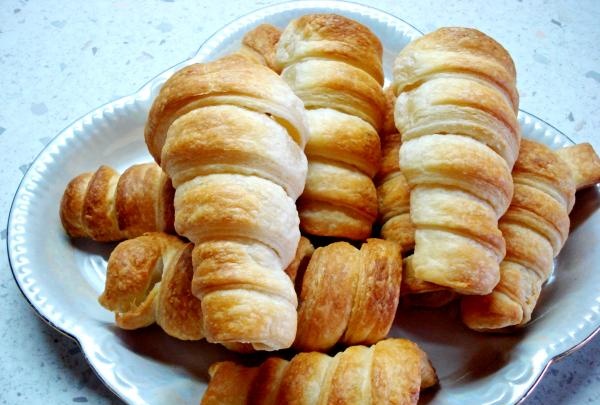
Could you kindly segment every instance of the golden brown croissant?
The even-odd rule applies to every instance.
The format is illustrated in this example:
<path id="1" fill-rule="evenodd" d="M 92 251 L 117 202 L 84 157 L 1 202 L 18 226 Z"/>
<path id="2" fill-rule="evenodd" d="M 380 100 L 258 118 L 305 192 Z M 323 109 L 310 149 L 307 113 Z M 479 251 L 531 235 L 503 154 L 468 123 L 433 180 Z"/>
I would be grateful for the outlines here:
<path id="1" fill-rule="evenodd" d="M 569 213 L 573 207 L 576 187 L 582 188 L 600 182 L 600 160 L 589 144 L 573 146 L 554 152 L 544 145 L 523 139 L 521 150 L 513 171 L 515 191 L 510 208 L 500 221 L 500 226 L 507 244 L 507 254 L 500 266 L 500 281 L 490 295 L 465 297 L 461 301 L 462 319 L 466 325 L 474 330 L 487 331 L 513 326 L 524 326 L 529 320 L 539 297 L 542 286 L 552 271 L 553 259 L 559 253 L 567 238 L 569 229 Z"/>
<path id="2" fill-rule="evenodd" d="M 235 53 L 255 62 L 266 66 L 279 73 L 280 72 L 275 61 L 275 53 L 278 41 L 281 35 L 281 30 L 274 26 L 269 24 L 261 24 L 247 33 L 243 38 L 241 48 Z"/>
<path id="3" fill-rule="evenodd" d="M 160 326 L 171 336 L 184 340 L 197 340 L 203 338 L 203 319 L 201 309 L 201 301 L 192 294 L 191 281 L 193 273 L 192 252 L 193 244 L 182 242 L 179 238 L 163 233 L 147 233 L 141 236 L 120 243 L 111 254 L 108 263 L 105 290 L 99 298 L 100 305 L 114 312 L 117 326 L 123 329 L 136 329 L 148 326 L 156 322 Z M 294 259 L 285 271 L 293 281 L 297 273 L 301 277 L 314 248 L 308 239 L 301 237 Z M 230 350 L 245 352 L 253 351 L 251 345 L 235 344 L 225 344 Z"/>
<path id="4" fill-rule="evenodd" d="M 404 339 L 386 339 L 368 348 L 364 346 L 352 346 L 332 357 L 318 352 L 302 353 L 298 354 L 289 361 L 279 358 L 271 357 L 257 367 L 247 367 L 231 362 L 214 363 L 209 370 L 211 379 L 200 405 L 316 405 L 320 404 L 355 405 L 383 405 L 387 404 L 402 405 L 417 404 L 420 390 L 437 385 L 437 376 L 426 355 L 416 344 Z"/>
<path id="5" fill-rule="evenodd" d="M 195 245 L 193 252 L 194 272 L 192 291 L 202 302 L 206 339 L 214 343 L 249 343 L 256 349 L 273 350 L 289 347 L 295 338 L 297 298 L 292 283 L 283 271 L 293 259 L 300 236 L 298 216 L 294 202 L 304 188 L 307 164 L 303 150 L 307 137 L 306 118 L 302 103 L 280 77 L 267 67 L 253 63 L 239 56 L 232 56 L 209 63 L 190 65 L 175 73 L 163 86 L 150 111 L 145 132 L 146 142 L 151 153 L 172 179 L 175 189 L 175 227 L 178 233 L 190 239 Z"/>
<path id="6" fill-rule="evenodd" d="M 394 87 L 398 96 L 395 107 L 395 123 L 402 136 L 400 151 L 400 167 L 411 188 L 410 215 L 416 230 L 413 263 L 415 274 L 419 279 L 447 287 L 463 294 L 476 295 L 488 294 L 499 281 L 499 264 L 505 255 L 505 243 L 498 227 L 498 219 L 508 209 L 513 193 L 511 170 L 518 153 L 520 134 L 516 116 L 518 100 L 515 84 L 515 69 L 509 54 L 497 42 L 476 30 L 461 28 L 443 28 L 414 41 L 401 51 L 394 64 Z"/>
<path id="7" fill-rule="evenodd" d="M 326 351 L 339 342 L 346 345 L 361 344 L 372 344 L 384 338 L 390 330 L 398 304 L 402 274 L 402 259 L 398 244 L 378 239 L 368 239 L 359 250 L 345 242 L 338 242 L 317 249 L 311 258 L 303 278 L 299 294 L 298 327 L 294 348 L 304 351 Z"/>
<path id="8" fill-rule="evenodd" d="M 64 191 L 60 207 L 60 215 L 63 226 L 70 237 L 89 237 L 98 241 L 115 241 L 135 237 L 147 232 L 156 231 L 173 232 L 173 204 L 174 192 L 171 182 L 155 162 L 130 166 L 121 176 L 108 166 L 101 166 L 95 173 L 84 173 L 71 180 Z"/>
<path id="9" fill-rule="evenodd" d="M 382 47 L 378 39 L 369 29 L 355 21 L 333 14 L 312 14 L 300 17 L 290 22 L 282 34 L 277 47 L 276 56 L 277 62 L 282 69 L 282 77 L 302 100 L 308 110 L 309 127 L 311 134 L 306 150 L 309 166 L 307 181 L 304 193 L 298 202 L 302 231 L 315 235 L 341 237 L 358 240 L 368 237 L 377 214 L 377 198 L 372 179 L 378 168 L 380 157 L 380 145 L 377 132 L 383 125 L 386 102 L 383 92 Z"/>
<path id="10" fill-rule="evenodd" d="M 142 236 L 122 242 L 113 251 L 108 261 L 105 290 L 99 298 L 100 304 L 115 313 L 116 325 L 124 329 L 137 329 L 156 322 L 167 334 L 183 340 L 197 340 L 203 338 L 201 302 L 191 293 L 191 281 L 193 273 L 191 255 L 193 245 L 182 241 L 177 237 L 161 233 L 147 233 Z"/>

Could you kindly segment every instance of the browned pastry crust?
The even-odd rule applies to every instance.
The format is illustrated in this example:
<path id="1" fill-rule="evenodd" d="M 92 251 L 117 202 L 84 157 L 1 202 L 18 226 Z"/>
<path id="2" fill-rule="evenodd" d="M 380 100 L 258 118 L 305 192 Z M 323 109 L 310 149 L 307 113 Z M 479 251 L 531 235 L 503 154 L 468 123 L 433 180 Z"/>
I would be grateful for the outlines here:
<path id="1" fill-rule="evenodd" d="M 191 255 L 193 244 L 183 242 L 179 238 L 162 233 L 147 233 L 142 236 L 122 242 L 113 251 L 108 262 L 105 290 L 99 298 L 100 304 L 115 313 L 116 325 L 124 329 L 135 329 L 150 325 L 155 322 L 169 335 L 185 340 L 197 340 L 203 338 L 201 302 L 191 293 L 192 265 Z"/>
<path id="2" fill-rule="evenodd" d="M 515 112 L 518 110 L 519 98 L 515 84 L 516 80 L 516 72 L 514 63 L 508 52 L 500 44 L 490 37 L 479 31 L 472 29 L 457 27 L 445 27 L 428 34 L 413 41 L 403 49 L 401 53 L 405 59 L 413 62 L 400 64 L 396 63 L 394 67 L 394 83 L 396 95 L 411 87 L 415 87 L 435 76 L 455 73 L 473 77 L 479 80 L 484 80 L 498 87 L 510 102 Z"/>
<path id="3" fill-rule="evenodd" d="M 376 405 L 387 404 L 402 405 L 417 404 L 420 390 L 437 384 L 437 377 L 425 354 L 416 344 L 404 339 L 386 339 L 368 348 L 364 346 L 353 346 L 333 357 L 314 352 L 297 354 L 290 362 L 279 358 L 270 358 L 257 367 L 247 367 L 231 362 L 214 363 L 209 370 L 211 380 L 201 402 L 202 405 L 274 405 L 278 404 L 301 405 L 333 404 L 346 405 Z"/>
<path id="4" fill-rule="evenodd" d="M 109 166 L 102 166 L 94 173 L 83 173 L 69 182 L 61 199 L 60 215 L 63 226 L 70 237 L 89 237 L 98 241 L 115 241 L 135 237 L 147 232 L 156 231 L 173 232 L 173 204 L 174 192 L 171 181 L 155 162 L 130 166 L 121 176 Z"/>
<path id="5" fill-rule="evenodd" d="M 244 35 L 242 42 L 242 47 L 235 53 L 245 57 L 257 63 L 262 64 L 279 73 L 280 71 L 275 61 L 275 53 L 278 41 L 281 35 L 281 30 L 274 26 L 269 24 L 261 24 Z"/>
<path id="6" fill-rule="evenodd" d="M 394 87 L 398 97 L 395 106 L 395 123 L 402 136 L 400 151 L 400 167 L 411 189 L 410 216 L 415 228 L 415 249 L 413 261 L 416 278 L 449 288 L 466 295 L 487 295 L 499 281 L 499 264 L 505 255 L 505 243 L 498 227 L 498 219 L 507 210 L 513 195 L 513 184 L 510 173 L 518 153 L 520 134 L 515 112 L 518 107 L 514 66 L 507 52 L 492 39 L 473 29 L 459 28 L 443 28 L 411 43 L 401 51 L 394 65 Z"/>
<path id="7" fill-rule="evenodd" d="M 281 37 L 280 44 L 277 50 L 277 61 L 282 68 L 303 60 L 312 59 L 325 59 L 344 62 L 366 72 L 382 86 L 384 81 L 382 62 L 383 48 L 378 38 L 365 26 L 357 22 L 342 16 L 333 14 L 308 14 L 300 17 L 290 22 Z"/>
<path id="8" fill-rule="evenodd" d="M 311 136 L 306 148 L 306 154 L 309 160 L 308 173 L 304 192 L 298 202 L 302 231 L 314 235 L 338 237 L 360 240 L 370 236 L 371 227 L 377 213 L 376 191 L 371 179 L 377 171 L 380 159 L 379 137 L 373 128 L 361 119 L 329 109 L 318 109 L 307 112 Z"/>
<path id="9" fill-rule="evenodd" d="M 227 57 L 210 63 L 187 66 L 173 75 L 163 86 L 150 111 L 145 132 L 146 142 L 151 153 L 173 180 L 175 188 L 175 229 L 194 243 L 192 293 L 201 300 L 204 316 L 204 330 L 207 340 L 231 347 L 252 347 L 259 350 L 274 350 L 289 347 L 295 338 L 297 298 L 292 283 L 283 271 L 293 260 L 300 236 L 298 214 L 294 203 L 304 187 L 307 165 L 303 150 L 308 137 L 305 112 L 301 101 L 275 72 L 238 55 Z"/>
<path id="10" fill-rule="evenodd" d="M 569 166 L 574 177 L 576 188 L 578 190 L 600 183 L 600 159 L 589 142 L 558 149 L 556 152 Z"/>
<path id="11" fill-rule="evenodd" d="M 346 345 L 359 344 L 373 344 L 387 335 L 393 321 L 398 303 L 402 273 L 402 261 L 399 247 L 396 243 L 375 239 L 368 239 L 359 250 L 345 242 L 337 242 L 316 250 L 309 263 L 302 281 L 298 314 L 298 329 L 294 347 L 304 351 L 326 351 L 339 342 Z"/>
<path id="12" fill-rule="evenodd" d="M 500 281 L 491 294 L 481 297 L 465 297 L 462 301 L 462 319 L 468 327 L 479 331 L 495 330 L 511 326 L 523 326 L 530 320 L 532 312 L 536 304 L 543 284 L 552 271 L 553 259 L 560 251 L 566 240 L 569 228 L 569 215 L 574 203 L 576 184 L 589 184 L 600 180 L 595 173 L 590 176 L 590 168 L 598 158 L 592 150 L 583 152 L 589 157 L 582 160 L 579 152 L 569 153 L 580 148 L 569 147 L 566 152 L 556 153 L 545 146 L 533 141 L 523 140 L 519 157 L 513 170 L 515 192 L 510 208 L 500 221 L 500 228 L 504 235 L 507 247 L 507 254 L 500 267 L 501 273 Z"/>

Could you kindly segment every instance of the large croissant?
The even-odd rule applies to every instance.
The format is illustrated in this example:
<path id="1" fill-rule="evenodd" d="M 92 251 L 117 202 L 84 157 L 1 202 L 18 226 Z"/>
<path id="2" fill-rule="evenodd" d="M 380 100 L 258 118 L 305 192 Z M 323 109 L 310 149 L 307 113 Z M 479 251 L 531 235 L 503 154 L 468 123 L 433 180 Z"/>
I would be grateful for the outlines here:
<path id="1" fill-rule="evenodd" d="M 209 370 L 211 379 L 200 405 L 316 405 L 320 404 L 355 405 L 382 405 L 386 404 L 403 405 L 417 404 L 420 390 L 437 384 L 437 376 L 426 355 L 416 344 L 404 339 L 386 339 L 368 348 L 364 346 L 352 346 L 332 357 L 318 352 L 302 353 L 296 355 L 289 361 L 274 357 L 268 359 L 257 367 L 248 367 L 231 362 L 214 363 Z"/>
<path id="2" fill-rule="evenodd" d="M 498 227 L 498 220 L 509 206 L 513 192 L 511 170 L 518 154 L 520 135 L 516 114 L 518 103 L 513 62 L 504 48 L 492 39 L 476 30 L 460 28 L 443 28 L 414 41 L 401 51 L 394 64 L 394 87 L 398 96 L 395 107 L 395 123 L 402 136 L 400 151 L 400 166 L 411 188 L 410 214 L 416 229 L 413 262 L 416 276 L 420 279 L 447 287 L 463 294 L 487 295 L 499 281 L 499 264 L 505 255 L 505 243 Z"/>
<path id="3" fill-rule="evenodd" d="M 326 351 L 339 342 L 346 345 L 361 344 L 372 344 L 384 338 L 390 330 L 398 304 L 402 274 L 402 260 L 399 247 L 396 243 L 377 239 L 368 239 L 359 250 L 345 242 L 338 242 L 317 249 L 312 256 L 303 277 L 299 294 L 298 329 L 294 347 L 303 351 Z"/>
<path id="4" fill-rule="evenodd" d="M 521 150 L 513 171 L 515 190 L 510 208 L 500 221 L 500 228 L 507 243 L 507 254 L 500 266 L 500 281 L 490 295 L 464 297 L 461 303 L 462 319 L 469 328 L 482 331 L 493 330 L 513 326 L 523 326 L 528 322 L 539 297 L 542 285 L 550 275 L 554 258 L 560 251 L 566 240 L 569 230 L 569 215 L 575 199 L 575 190 L 600 182 L 600 160 L 588 143 L 565 148 L 555 153 L 544 145 L 523 139 Z"/>
<path id="5" fill-rule="evenodd" d="M 380 157 L 380 145 L 377 131 L 382 127 L 385 107 L 385 100 L 381 86 L 383 82 L 382 57 L 382 47 L 377 37 L 366 27 L 355 21 L 334 14 L 313 14 L 303 16 L 290 22 L 281 35 L 276 52 L 276 61 L 282 70 L 282 77 L 303 101 L 307 109 L 311 136 L 306 148 L 309 166 L 306 188 L 298 203 L 302 231 L 310 234 L 340 237 L 359 240 L 368 237 L 377 214 L 377 198 L 372 179 L 378 168 Z"/>
<path id="6" fill-rule="evenodd" d="M 173 232 L 173 200 L 174 192 L 171 182 L 159 166 L 154 163 L 132 165 L 121 175 L 108 166 L 101 166 L 95 173 L 84 173 L 71 180 L 64 191 L 60 207 L 60 217 L 65 231 L 72 237 L 89 237 L 98 241 L 115 241 L 135 237 L 147 232 L 156 231 Z"/>
<path id="7" fill-rule="evenodd" d="M 299 220 L 294 201 L 303 191 L 308 163 L 303 151 L 308 135 L 303 104 L 279 76 L 267 67 L 253 63 L 240 56 L 232 56 L 209 63 L 191 65 L 174 74 L 163 86 L 150 111 L 145 132 L 146 142 L 151 153 L 171 178 L 175 189 L 175 227 L 178 233 L 190 239 L 195 245 L 193 252 L 194 272 L 192 291 L 202 302 L 206 338 L 213 343 L 249 343 L 256 349 L 274 350 L 289 347 L 295 338 L 297 298 L 292 283 L 283 270 L 293 259 L 300 235 L 298 227 Z"/>

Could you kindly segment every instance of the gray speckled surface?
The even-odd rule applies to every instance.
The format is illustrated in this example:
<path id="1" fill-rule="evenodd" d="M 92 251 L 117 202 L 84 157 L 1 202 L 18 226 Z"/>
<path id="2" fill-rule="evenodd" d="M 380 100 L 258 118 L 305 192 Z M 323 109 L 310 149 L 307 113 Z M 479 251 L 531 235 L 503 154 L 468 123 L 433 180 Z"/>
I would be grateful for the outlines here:
<path id="1" fill-rule="evenodd" d="M 3 163 L 0 167 L 0 237 L 5 258 L 6 221 L 11 201 L 20 179 L 34 157 L 49 140 L 65 126 L 94 107 L 136 90 L 145 82 L 166 68 L 190 56 L 207 37 L 227 22 L 254 9 L 277 1 L 239 2 L 228 0 L 218 2 L 176 1 L 121 1 L 103 2 L 11 1 L 0 4 L 0 64 L 3 105 L 0 111 L 0 149 L 3 153 Z M 517 65 L 522 108 L 551 123 L 578 142 L 589 141 L 600 151 L 600 139 L 596 136 L 600 129 L 600 3 L 592 0 L 577 3 L 521 0 L 500 2 L 426 1 L 362 1 L 401 17 L 425 32 L 446 25 L 474 26 L 488 33 L 508 47 Z M 0 263 L 0 365 L 0 404 L 75 403 L 109 404 L 120 403 L 102 384 L 89 368 L 77 345 L 46 325 L 33 314 L 14 283 L 7 262 L 4 258 Z M 600 403 L 600 335 L 579 351 L 553 365 L 526 404 L 537 405 Z"/>

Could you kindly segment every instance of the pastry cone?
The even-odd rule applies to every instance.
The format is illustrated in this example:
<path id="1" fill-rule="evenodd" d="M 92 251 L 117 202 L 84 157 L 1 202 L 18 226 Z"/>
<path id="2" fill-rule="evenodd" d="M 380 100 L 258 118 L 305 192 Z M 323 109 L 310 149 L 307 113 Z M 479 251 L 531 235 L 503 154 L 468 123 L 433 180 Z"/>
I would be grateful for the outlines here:
<path id="1" fill-rule="evenodd" d="M 569 228 L 569 215 L 574 203 L 576 187 L 581 188 L 600 182 L 600 160 L 589 144 L 577 145 L 554 152 L 544 145 L 523 139 L 520 154 L 513 171 L 515 191 L 510 208 L 500 221 L 500 226 L 507 244 L 507 254 L 500 266 L 501 280 L 490 295 L 475 297 L 464 297 L 461 303 L 462 319 L 469 328 L 481 331 L 491 331 L 513 326 L 524 326 L 531 318 L 532 312 L 538 300 L 542 286 L 552 272 L 553 258 L 557 256 L 567 239 Z"/>
<path id="2" fill-rule="evenodd" d="M 420 390 L 437 384 L 437 376 L 426 355 L 416 344 L 404 339 L 386 339 L 368 348 L 364 346 L 353 346 L 333 357 L 315 352 L 298 354 L 289 361 L 274 357 L 268 359 L 258 367 L 247 367 L 231 362 L 214 363 L 209 370 L 211 379 L 200 405 L 277 405 L 281 404 L 294 405 L 343 404 L 352 405 L 376 405 L 393 404 L 402 405 L 417 404 Z"/>
<path id="3" fill-rule="evenodd" d="M 105 289 L 99 299 L 100 305 L 114 312 L 117 326 L 124 329 L 136 329 L 156 323 L 168 334 L 181 340 L 198 340 L 203 338 L 201 302 L 191 293 L 192 265 L 191 255 L 193 244 L 183 242 L 179 238 L 162 233 L 147 233 L 142 236 L 120 243 L 112 253 L 108 261 Z"/>
<path id="4" fill-rule="evenodd" d="M 499 265 L 505 254 L 505 243 L 498 227 L 498 220 L 509 206 L 513 192 L 511 170 L 518 153 L 520 133 L 516 116 L 518 100 L 515 84 L 515 69 L 509 55 L 498 43 L 476 30 L 460 28 L 443 28 L 414 41 L 401 51 L 394 65 L 394 86 L 398 96 L 395 106 L 395 123 L 402 137 L 400 152 L 400 167 L 411 189 L 410 202 L 410 216 L 416 230 L 413 262 L 416 278 L 450 288 L 465 295 L 482 295 L 490 293 L 499 280 Z"/>
<path id="5" fill-rule="evenodd" d="M 375 239 L 368 239 L 359 250 L 345 242 L 337 242 L 318 249 L 314 253 L 305 272 L 302 282 L 298 312 L 298 329 L 294 347 L 303 351 L 326 351 L 339 342 L 345 345 L 362 344 L 372 344 L 384 338 L 390 330 L 398 304 L 402 274 L 402 261 L 399 247 L 396 243 Z"/>
<path id="6" fill-rule="evenodd" d="M 174 192 L 171 182 L 155 162 L 130 166 L 121 176 L 108 166 L 101 166 L 95 173 L 84 173 L 71 180 L 64 191 L 60 207 L 60 216 L 64 229 L 70 237 L 88 237 L 98 241 L 116 241 L 135 237 L 147 232 L 156 231 L 173 232 L 173 204 Z"/>
<path id="7" fill-rule="evenodd" d="M 378 168 L 380 157 L 380 145 L 377 133 L 383 125 L 386 102 L 383 92 L 382 47 L 377 37 L 366 27 L 352 20 L 333 14 L 314 14 L 302 16 L 290 22 L 282 34 L 277 47 L 276 56 L 277 62 L 282 70 L 282 77 L 303 101 L 308 111 L 310 138 L 306 149 L 309 165 L 306 187 L 298 205 L 302 230 L 309 234 L 361 240 L 369 236 L 377 214 L 377 198 L 372 179 Z"/>
<path id="8" fill-rule="evenodd" d="M 163 86 L 150 111 L 145 132 L 146 142 L 151 153 L 172 179 L 175 190 L 175 229 L 195 244 L 193 252 L 194 272 L 192 291 L 202 302 L 206 339 L 211 342 L 249 344 L 260 350 L 274 350 L 289 347 L 295 338 L 297 298 L 292 283 L 283 271 L 293 259 L 300 236 L 298 216 L 294 202 L 304 188 L 307 164 L 303 151 L 307 138 L 306 119 L 302 103 L 276 73 L 266 67 L 250 62 L 239 56 L 232 56 L 209 63 L 191 65 L 174 74 Z"/>
<path id="9" fill-rule="evenodd" d="M 269 24 L 261 24 L 246 34 L 243 38 L 241 48 L 235 53 L 257 63 L 264 65 L 277 72 L 280 72 L 275 61 L 275 53 L 278 41 L 281 35 L 281 30 L 274 26 Z"/>

